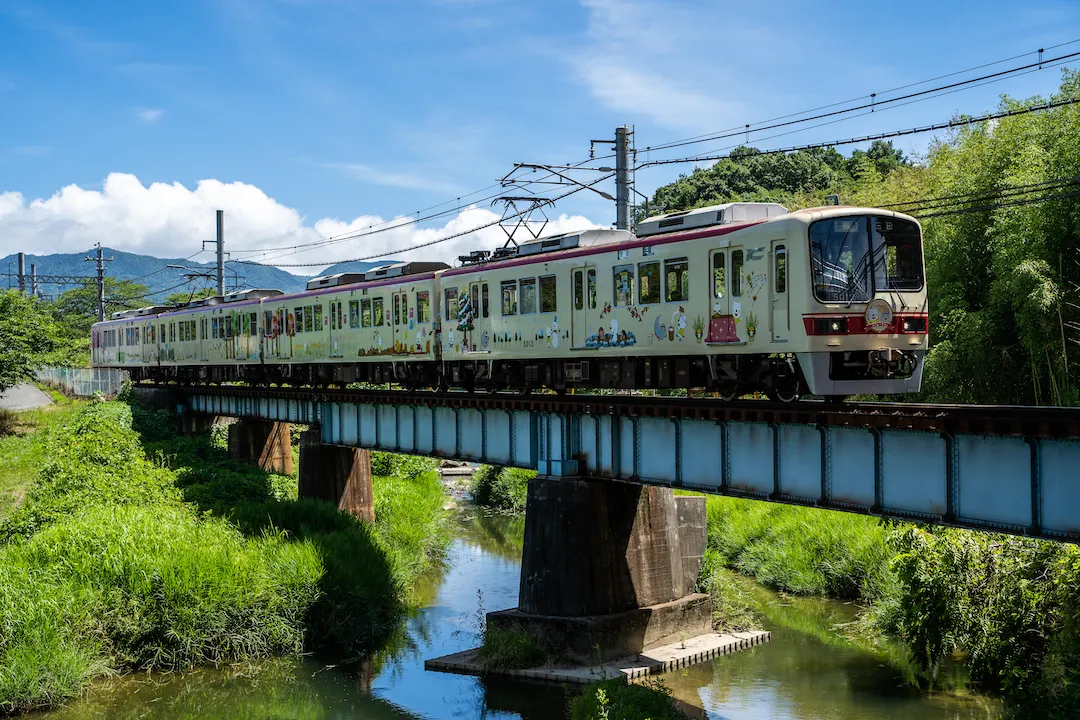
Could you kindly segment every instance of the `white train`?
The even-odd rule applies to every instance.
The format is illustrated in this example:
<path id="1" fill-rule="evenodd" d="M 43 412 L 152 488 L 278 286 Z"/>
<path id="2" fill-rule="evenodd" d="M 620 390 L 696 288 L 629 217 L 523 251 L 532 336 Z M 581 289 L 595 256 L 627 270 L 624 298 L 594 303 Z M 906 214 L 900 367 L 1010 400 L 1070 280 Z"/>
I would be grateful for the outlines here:
<path id="1" fill-rule="evenodd" d="M 310 281 L 305 292 L 287 296 L 276 290 L 251 290 L 171 308 L 153 307 L 118 314 L 92 328 L 93 365 L 129 369 L 136 379 L 328 385 L 361 381 L 418 387 L 511 388 L 708 388 L 728 399 L 756 389 L 785 401 L 806 393 L 825 396 L 918 392 L 928 337 L 928 313 L 921 230 L 914 218 L 880 209 L 830 206 L 790 212 L 775 203 L 734 203 L 649 218 L 639 225 L 636 236 L 621 230 L 600 229 L 543 238 L 489 254 L 481 250 L 461 259 L 458 267 L 432 262 L 403 263 Z"/>

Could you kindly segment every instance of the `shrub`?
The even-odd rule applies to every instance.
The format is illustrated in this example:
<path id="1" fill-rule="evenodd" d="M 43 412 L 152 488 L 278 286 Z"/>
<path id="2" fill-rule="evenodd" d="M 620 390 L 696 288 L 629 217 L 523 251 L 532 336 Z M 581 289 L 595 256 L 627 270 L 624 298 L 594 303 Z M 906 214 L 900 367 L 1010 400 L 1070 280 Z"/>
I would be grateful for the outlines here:
<path id="1" fill-rule="evenodd" d="M 483 464 L 474 472 L 470 488 L 473 501 L 480 505 L 515 512 L 521 512 L 525 509 L 529 481 L 536 476 L 536 472 L 519 468 L 505 467 L 499 468 Z"/>
<path id="2" fill-rule="evenodd" d="M 386 477 L 394 476 L 407 479 L 414 479 L 422 475 L 438 471 L 439 462 L 437 459 L 420 456 L 376 451 L 372 451 L 371 455 L 372 475 Z"/>
<path id="3" fill-rule="evenodd" d="M 573 700 L 570 707 L 572 720 L 659 720 L 687 720 L 688 716 L 679 708 L 670 691 L 660 680 L 649 681 L 639 684 L 627 684 L 623 679 L 613 679 L 591 684 L 586 687 L 584 693 Z"/>

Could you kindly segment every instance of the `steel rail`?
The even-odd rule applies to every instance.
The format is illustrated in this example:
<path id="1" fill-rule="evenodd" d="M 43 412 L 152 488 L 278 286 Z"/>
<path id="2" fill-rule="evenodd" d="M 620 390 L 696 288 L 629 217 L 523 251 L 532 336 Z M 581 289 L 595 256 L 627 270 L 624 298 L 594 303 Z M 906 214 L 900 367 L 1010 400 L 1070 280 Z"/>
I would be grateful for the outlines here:
<path id="1" fill-rule="evenodd" d="M 136 386 L 191 394 L 385 405 L 407 404 L 433 407 L 493 409 L 634 417 L 658 417 L 786 424 L 864 427 L 868 429 L 916 430 L 955 434 L 1044 438 L 1080 438 L 1080 408 L 992 405 L 932 404 L 888 402 L 855 402 L 829 403 L 818 401 L 786 403 L 763 400 L 721 401 L 717 399 L 661 396 L 618 395 L 484 393 L 389 390 L 331 389 L 293 387 L 258 387 L 235 385 L 178 385 L 163 383 L 141 383 Z"/>

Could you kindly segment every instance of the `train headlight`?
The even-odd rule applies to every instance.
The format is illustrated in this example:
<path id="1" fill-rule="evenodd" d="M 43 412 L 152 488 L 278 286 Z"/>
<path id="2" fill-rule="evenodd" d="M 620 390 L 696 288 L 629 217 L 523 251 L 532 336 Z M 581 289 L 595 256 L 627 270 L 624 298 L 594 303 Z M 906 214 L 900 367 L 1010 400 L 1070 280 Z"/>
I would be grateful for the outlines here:
<path id="1" fill-rule="evenodd" d="M 911 322 L 908 318 L 903 321 L 903 330 L 906 332 L 911 330 Z"/>
<path id="2" fill-rule="evenodd" d="M 906 317 L 902 319 L 900 326 L 900 333 L 924 334 L 927 332 L 927 319 L 924 317 Z"/>
<path id="3" fill-rule="evenodd" d="M 841 324 L 839 320 L 831 320 L 830 323 L 830 331 L 835 332 L 839 332 Z"/>
<path id="4" fill-rule="evenodd" d="M 843 317 L 821 317 L 815 318 L 812 326 L 814 335 L 828 335 L 847 334 L 848 330 L 847 325 L 847 318 Z"/>

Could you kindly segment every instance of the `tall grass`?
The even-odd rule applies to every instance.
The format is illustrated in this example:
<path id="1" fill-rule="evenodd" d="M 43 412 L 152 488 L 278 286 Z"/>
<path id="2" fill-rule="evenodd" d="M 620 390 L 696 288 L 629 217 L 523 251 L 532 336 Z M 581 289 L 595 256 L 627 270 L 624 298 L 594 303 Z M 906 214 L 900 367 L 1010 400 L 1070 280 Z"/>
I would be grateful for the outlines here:
<path id="1" fill-rule="evenodd" d="M 95 676 L 131 670 L 172 670 L 311 650 L 356 653 L 373 649 L 391 630 L 407 604 L 409 583 L 439 558 L 447 540 L 441 488 L 433 475 L 376 480 L 376 524 L 368 526 L 325 502 L 287 500 L 296 479 L 275 477 L 227 460 L 209 441 L 173 438 L 167 415 L 115 402 L 83 405 L 48 435 L 43 447 L 45 462 L 24 503 L 0 524 L 0 713 L 53 705 L 77 693 Z"/>
<path id="2" fill-rule="evenodd" d="M 751 575 L 768 587 L 795 594 L 819 594 L 845 599 L 871 601 L 894 592 L 896 579 L 888 564 L 893 554 L 887 543 L 887 528 L 877 519 L 853 514 L 723 497 L 710 497 L 707 501 L 708 529 L 708 547 L 719 555 L 721 562 L 745 574 Z"/>
<path id="3" fill-rule="evenodd" d="M 0 457 L 4 461 L 0 476 L 0 519 L 6 515 L 21 502 L 26 492 L 33 483 L 46 459 L 46 442 L 52 428 L 62 423 L 84 403 L 69 400 L 65 403 L 34 410 L 15 412 L 17 422 L 15 430 L 12 434 L 0 437 Z"/>

